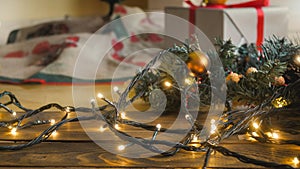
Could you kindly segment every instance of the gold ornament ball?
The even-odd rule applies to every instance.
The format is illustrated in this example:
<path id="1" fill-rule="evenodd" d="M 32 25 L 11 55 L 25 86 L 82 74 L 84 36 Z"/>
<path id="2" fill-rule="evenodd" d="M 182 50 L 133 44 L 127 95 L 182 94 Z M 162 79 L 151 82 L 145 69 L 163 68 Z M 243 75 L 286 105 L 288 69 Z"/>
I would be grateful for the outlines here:
<path id="1" fill-rule="evenodd" d="M 208 4 L 212 4 L 223 5 L 225 4 L 227 0 L 208 0 Z"/>
<path id="2" fill-rule="evenodd" d="M 129 100 L 130 99 L 132 99 L 136 94 L 134 87 L 133 89 L 131 89 L 128 93 Z"/>
<path id="3" fill-rule="evenodd" d="M 144 112 L 148 110 L 149 110 L 151 105 L 147 102 L 146 102 L 140 98 L 137 99 L 133 102 L 132 102 L 131 106 L 137 111 Z M 136 92 L 134 88 L 132 88 L 128 93 L 128 99 L 132 99 L 135 95 L 136 97 Z M 129 83 L 128 84 L 129 86 Z"/>
<path id="4" fill-rule="evenodd" d="M 208 56 L 204 53 L 200 51 L 194 51 L 189 54 L 189 58 L 187 62 L 186 61 L 187 66 L 191 71 L 193 73 L 197 76 L 198 76 L 202 74 L 206 73 L 207 69 L 209 69 L 210 65 L 210 61 Z"/>
<path id="5" fill-rule="evenodd" d="M 145 101 L 141 99 L 138 99 L 133 102 L 132 103 L 133 108 L 137 111 L 142 112 L 144 112 L 150 109 L 151 107 L 150 103 L 149 102 L 145 102 Z"/>
<path id="6" fill-rule="evenodd" d="M 300 67 L 300 55 L 298 54 L 299 55 L 295 55 L 293 58 L 293 62 L 296 66 Z"/>

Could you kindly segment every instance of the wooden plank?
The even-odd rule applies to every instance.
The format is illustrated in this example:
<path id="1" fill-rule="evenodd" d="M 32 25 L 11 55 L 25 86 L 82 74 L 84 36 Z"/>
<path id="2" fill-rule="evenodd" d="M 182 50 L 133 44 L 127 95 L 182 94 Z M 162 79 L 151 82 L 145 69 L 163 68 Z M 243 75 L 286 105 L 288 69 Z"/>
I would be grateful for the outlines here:
<path id="1" fill-rule="evenodd" d="M 37 108 L 45 104 L 52 103 L 58 103 L 62 105 L 68 106 L 69 105 L 74 105 L 73 101 L 72 86 L 73 85 L 14 85 L 0 84 L 0 92 L 7 91 L 9 91 L 13 93 L 25 107 L 32 108 Z M 100 92 L 110 99 L 113 97 L 111 97 L 113 89 L 112 91 L 112 86 L 108 84 L 107 85 L 103 84 L 99 85 L 95 85 L 95 93 Z M 86 85 L 77 85 L 76 88 L 83 91 L 92 87 L 94 86 Z M 95 97 L 97 96 L 91 96 L 87 95 L 82 97 L 90 98 Z M 88 105 L 80 105 L 83 106 L 90 106 L 90 104 Z M 119 86 L 121 88 L 122 86 L 123 85 Z"/>
<path id="2" fill-rule="evenodd" d="M 84 131 L 81 125 L 81 123 L 77 122 L 67 123 L 60 127 L 55 136 L 51 136 L 48 140 L 64 141 L 88 141 L 91 139 L 86 135 L 86 131 L 92 134 L 97 133 L 101 134 L 103 140 L 108 140 L 110 139 L 107 131 L 100 133 L 99 127 L 105 123 L 99 123 L 101 121 L 91 120 L 84 125 Z M 18 131 L 17 135 L 12 135 L 9 129 L 5 128 L 0 128 L 0 140 L 10 140 L 21 141 L 30 140 L 39 135 L 43 131 L 50 127 L 50 124 L 43 125 L 35 126 L 29 128 L 23 129 Z M 155 125 L 159 123 L 165 128 L 169 128 L 173 124 L 177 117 L 173 115 L 168 115 L 162 116 L 156 119 L 154 115 L 148 112 L 147 117 L 149 119 L 154 119 L 154 121 L 150 121 L 149 125 L 150 124 Z M 120 124 L 121 130 L 126 132 L 131 135 L 138 137 L 148 138 L 152 137 L 153 133 L 152 131 L 148 131 L 138 128 Z M 59 119 L 65 114 L 56 112 L 44 112 L 33 117 L 33 121 L 38 119 L 40 120 Z M 175 127 L 177 129 L 183 129 L 191 126 L 189 124 L 184 118 L 182 123 L 177 123 Z M 224 141 L 227 142 L 238 142 L 237 137 L 232 137 L 231 139 Z M 133 117 L 141 113 L 134 112 L 130 113 L 126 113 L 131 117 Z M 2 115 L 4 119 L 9 119 L 7 118 L 11 116 L 7 114 L 6 115 Z M 75 113 L 69 115 L 69 117 L 76 117 Z M 158 138 L 163 139 L 159 132 Z M 170 135 L 167 135 L 166 138 L 170 137 Z M 182 138 L 186 135 L 182 135 L 181 134 Z"/>
<path id="3" fill-rule="evenodd" d="M 114 155 L 100 148 L 87 136 L 79 122 L 69 123 L 61 127 L 58 131 L 58 135 L 49 138 L 49 142 L 45 142 L 29 148 L 18 151 L 2 151 L 0 154 L 0 168 L 8 168 L 17 167 L 22 168 L 26 167 L 33 168 L 54 168 L 52 167 L 83 168 L 91 167 L 100 168 L 139 168 L 150 167 L 154 168 L 193 167 L 198 168 L 202 165 L 204 158 L 204 153 L 195 153 L 182 151 L 173 157 L 154 157 L 143 159 L 130 159 L 122 157 L 118 155 Z M 6 90 L 11 91 L 17 96 L 24 105 L 30 108 L 36 108 L 47 103 L 53 102 L 57 102 L 63 105 L 73 105 L 72 91 L 71 86 L 39 85 L 22 85 L 18 86 L 0 84 L 0 91 Z M 252 143 L 238 140 L 237 135 L 223 141 L 223 145 L 231 150 L 236 151 L 251 157 L 282 163 L 291 164 L 292 158 L 300 154 L 300 148 L 292 145 L 276 145 Z M 217 153 L 211 157 L 209 168 L 258 168 L 258 166 L 242 163 L 233 158 L 223 156 Z M 45 125 L 26 129 L 19 131 L 17 136 L 11 136 L 8 129 L 0 128 L 0 140 L 26 141 L 31 139 L 44 129 L 50 125 Z M 133 135 L 143 137 L 151 137 L 152 133 L 129 127 L 125 127 L 121 126 L 123 130 Z M 174 122 L 174 115 L 167 115 L 154 120 L 153 124 L 161 123 L 163 127 L 168 127 Z M 111 99 L 111 85 L 97 85 L 94 93 L 100 92 Z M 114 139 L 98 131 L 98 123 L 91 121 L 92 125 L 87 128 L 105 138 L 101 141 L 108 142 Z M 63 114 L 56 112 L 47 112 L 33 118 L 37 119 L 52 118 L 59 119 Z M 0 119 L 6 119 L 10 118 L 8 114 L 4 114 L 0 111 Z M 79 86 L 83 91 L 91 86 Z M 12 145 L 11 142 L 2 143 L 0 145 Z M 75 117 L 77 114 L 73 114 L 69 117 Z M 88 101 L 87 104 L 81 106 L 90 106 Z M 148 113 L 146 117 L 152 117 Z M 205 119 L 205 117 L 199 117 L 199 119 Z M 86 94 L 84 97 L 89 98 Z M 132 116 L 134 118 L 133 112 Z"/>
<path id="4" fill-rule="evenodd" d="M 17 151 L 2 151 L 0 154 L 0 167 L 113 167 L 124 167 L 129 168 L 142 167 L 140 168 L 149 167 L 159 167 L 163 168 L 184 167 L 201 167 L 205 154 L 202 152 L 198 153 L 181 151 L 173 157 L 166 157 L 158 156 L 147 158 L 142 158 L 132 159 L 112 154 L 104 150 L 93 143 L 58 143 L 43 143 L 33 147 Z M 293 157 L 300 153 L 300 147 L 289 145 L 280 145 L 282 146 L 267 144 L 246 144 L 242 145 L 236 144 L 224 144 L 224 146 L 233 151 L 237 151 L 242 154 L 255 158 L 279 163 L 292 164 L 291 161 Z M 222 167 L 223 168 L 261 168 L 261 167 L 250 164 L 243 163 L 231 157 L 225 157 L 218 153 L 211 155 L 209 167 L 214 168 Z"/>

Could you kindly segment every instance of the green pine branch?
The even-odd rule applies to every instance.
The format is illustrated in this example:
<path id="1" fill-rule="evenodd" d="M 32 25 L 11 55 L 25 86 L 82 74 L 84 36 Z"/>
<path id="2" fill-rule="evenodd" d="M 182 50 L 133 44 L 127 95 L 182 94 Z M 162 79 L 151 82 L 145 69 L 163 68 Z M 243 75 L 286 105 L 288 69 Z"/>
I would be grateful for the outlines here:
<path id="1" fill-rule="evenodd" d="M 261 47 L 261 50 L 258 50 L 255 44 L 245 44 L 239 47 L 232 44 L 231 40 L 224 41 L 219 39 L 216 42 L 217 52 L 223 64 L 224 71 L 226 76 L 232 72 L 240 75 L 243 77 L 237 82 L 231 81 L 227 82 L 227 101 L 234 100 L 239 101 L 243 104 L 254 105 L 260 104 L 271 97 L 276 91 L 285 87 L 276 85 L 275 78 L 282 76 L 287 77 L 287 72 L 289 77 L 292 77 L 290 81 L 299 79 L 299 68 L 291 67 L 292 57 L 300 51 L 300 46 L 294 44 L 285 38 L 278 38 L 274 36 L 273 38 L 267 39 Z M 173 66 L 177 64 L 176 60 L 180 58 L 183 62 L 187 62 L 189 58 L 189 53 L 194 51 L 190 48 L 191 44 L 184 44 L 180 46 L 176 45 L 166 50 L 170 53 L 161 59 L 163 63 L 155 72 L 151 71 L 142 78 L 136 85 L 134 89 L 136 93 L 143 92 L 142 100 L 149 101 L 149 97 L 152 91 L 156 89 L 164 90 L 169 103 L 166 107 L 172 109 L 174 103 L 180 103 L 180 97 L 177 89 L 167 89 L 163 86 L 163 82 L 167 80 L 171 81 L 175 86 L 177 84 L 167 70 L 170 66 L 174 72 L 181 72 L 185 70 Z M 201 98 L 200 104 L 209 105 L 211 98 L 211 91 L 212 87 L 210 83 L 210 77 L 216 75 L 210 74 L 211 75 L 205 74 L 198 78 L 202 79 L 198 86 L 200 98 Z M 257 72 L 246 73 L 249 67 L 256 68 Z"/>

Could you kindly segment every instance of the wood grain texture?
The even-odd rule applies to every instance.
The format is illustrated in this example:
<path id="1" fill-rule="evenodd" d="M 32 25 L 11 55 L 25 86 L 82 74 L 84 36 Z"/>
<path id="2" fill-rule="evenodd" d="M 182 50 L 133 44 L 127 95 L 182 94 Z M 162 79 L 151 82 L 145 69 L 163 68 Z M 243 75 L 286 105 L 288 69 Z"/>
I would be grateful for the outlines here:
<path id="1" fill-rule="evenodd" d="M 65 124 L 58 130 L 58 134 L 54 137 L 51 136 L 48 141 L 19 151 L 0 151 L 0 169 L 5 168 L 43 168 L 47 169 L 54 168 L 65 168 L 69 169 L 86 168 L 183 168 L 201 168 L 204 160 L 205 153 L 201 152 L 197 153 L 193 152 L 180 151 L 176 156 L 168 157 L 157 156 L 153 157 L 132 159 L 113 154 L 100 147 L 90 139 L 79 122 Z M 35 108 L 50 102 L 58 102 L 63 105 L 73 105 L 71 86 L 39 85 L 20 85 L 20 86 L 0 84 L 0 91 L 8 90 L 14 93 L 26 107 Z M 231 150 L 253 158 L 292 165 L 292 159 L 300 154 L 300 146 L 286 145 L 262 144 L 239 140 L 236 135 L 223 141 L 221 145 Z M 50 126 L 44 125 L 45 126 L 33 127 L 19 131 L 17 136 L 12 136 L 7 128 L 0 128 L 0 146 L 22 143 L 36 137 L 41 131 Z M 222 156 L 221 154 L 216 153 L 211 156 L 208 168 L 263 168 L 255 165 L 240 162 L 234 158 Z M 115 139 L 106 133 L 99 133 L 99 125 L 97 121 L 90 121 L 90 125 L 84 129 L 94 133 L 103 136 L 101 142 L 109 145 L 111 149 L 116 149 L 115 145 L 109 143 Z M 156 119 L 156 114 L 147 114 L 147 117 L 155 119 L 151 124 L 161 123 L 162 127 L 168 127 L 174 122 L 174 115 L 166 115 Z M 150 137 L 153 133 L 131 127 L 121 126 L 123 130 L 132 135 L 142 137 Z M 47 119 L 51 118 L 58 119 L 64 114 L 52 110 L 36 116 L 35 119 Z M 105 95 L 111 98 L 111 85 L 99 85 L 95 87 L 95 92 L 101 92 Z M 0 109 L 0 119 L 6 119 L 12 118 Z M 136 112 L 128 113 L 131 118 L 135 118 L 139 116 Z M 82 90 L 90 86 L 81 86 Z M 206 116 L 202 114 L 199 119 L 200 120 Z M 75 113 L 69 117 L 77 117 Z M 18 116 L 22 113 L 18 111 Z"/>
<path id="2" fill-rule="evenodd" d="M 33 167 L 31 166 L 40 167 L 116 167 L 123 167 L 130 168 L 141 167 L 139 168 L 148 167 L 160 167 L 164 168 L 185 167 L 189 167 L 193 168 L 197 167 L 201 167 L 204 159 L 204 153 L 195 153 L 182 151 L 171 157 L 166 157 L 158 156 L 142 159 L 132 159 L 112 154 L 104 150 L 92 142 L 82 143 L 74 143 L 70 142 L 66 143 L 56 142 L 58 143 L 43 143 L 33 147 L 17 151 L 5 151 L 0 154 L 0 167 Z M 299 147 L 287 145 L 283 146 L 272 145 L 252 144 L 241 145 L 237 144 L 222 144 L 233 151 L 238 151 L 242 154 L 259 159 L 283 163 L 291 163 L 288 161 L 300 151 Z M 261 168 L 261 167 L 240 162 L 233 158 L 223 156 L 217 153 L 212 155 L 210 160 L 209 167 L 216 168 L 220 167 L 225 168 Z"/>

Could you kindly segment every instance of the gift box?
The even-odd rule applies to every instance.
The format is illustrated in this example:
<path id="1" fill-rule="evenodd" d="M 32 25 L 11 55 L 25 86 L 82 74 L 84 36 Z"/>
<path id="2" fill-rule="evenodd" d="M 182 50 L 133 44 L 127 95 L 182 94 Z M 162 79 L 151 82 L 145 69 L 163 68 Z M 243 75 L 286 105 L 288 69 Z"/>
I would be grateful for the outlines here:
<path id="1" fill-rule="evenodd" d="M 189 37 L 194 31 L 188 23 L 189 22 L 198 27 L 209 39 L 213 43 L 215 42 L 215 38 L 230 39 L 232 40 L 234 44 L 239 45 L 245 43 L 259 43 L 257 38 L 261 38 L 261 42 L 265 38 L 275 35 L 281 37 L 286 36 L 288 31 L 288 14 L 287 16 L 288 9 L 285 7 L 277 7 L 273 6 L 271 7 L 265 7 L 261 8 L 261 13 L 255 8 L 251 7 L 241 8 L 225 8 L 221 9 L 215 8 L 204 8 L 202 7 L 195 9 L 180 7 L 166 7 L 165 12 L 172 15 L 166 15 L 165 24 L 166 24 L 165 33 L 169 36 L 175 36 L 173 37 L 182 36 Z M 186 25 L 181 24 L 179 26 L 175 20 L 170 16 L 175 15 L 188 21 Z M 257 17 L 262 14 L 261 18 Z"/>

